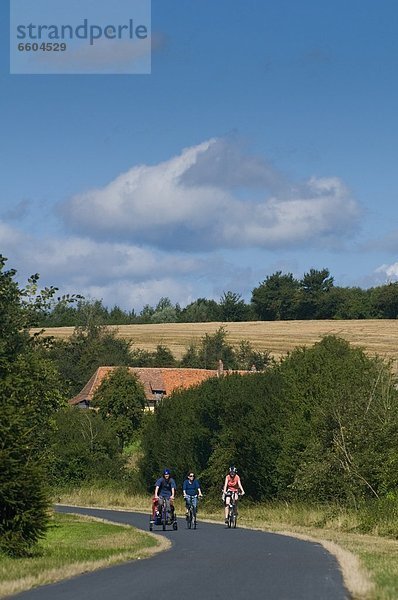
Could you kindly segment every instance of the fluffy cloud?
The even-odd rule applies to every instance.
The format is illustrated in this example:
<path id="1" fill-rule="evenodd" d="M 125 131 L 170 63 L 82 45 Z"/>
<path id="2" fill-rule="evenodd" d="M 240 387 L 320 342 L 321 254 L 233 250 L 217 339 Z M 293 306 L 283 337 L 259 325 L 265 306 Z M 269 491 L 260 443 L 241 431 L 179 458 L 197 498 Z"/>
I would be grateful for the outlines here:
<path id="1" fill-rule="evenodd" d="M 389 265 L 385 264 L 382 265 L 376 269 L 375 273 L 383 280 L 382 283 L 386 283 L 386 281 L 398 281 L 398 261 Z"/>
<path id="2" fill-rule="evenodd" d="M 89 297 L 102 298 L 106 304 L 139 310 L 145 303 L 154 304 L 164 295 L 183 305 L 201 296 L 219 298 L 224 291 L 234 290 L 248 297 L 252 288 L 271 271 L 275 262 L 292 261 L 300 248 L 337 248 L 358 227 L 360 208 L 340 178 L 309 178 L 307 182 L 293 183 L 265 159 L 248 155 L 229 139 L 211 139 L 197 146 L 183 150 L 180 155 L 153 166 L 145 165 L 135 166 L 102 188 L 77 195 L 65 203 L 59 211 L 66 227 L 61 229 L 58 222 L 59 237 L 28 234 L 10 224 L 29 207 L 21 203 L 15 210 L 3 215 L 10 223 L 0 222 L 0 241 L 3 253 L 10 259 L 9 264 L 17 269 L 22 283 L 29 274 L 39 271 L 43 285 L 56 285 L 61 293 L 77 292 Z M 277 250 L 271 260 L 266 250 Z M 27 227 L 20 219 L 20 227 Z"/>
<path id="3" fill-rule="evenodd" d="M 0 240 L 3 254 L 9 259 L 9 266 L 17 268 L 19 281 L 23 282 L 30 274 L 39 271 L 42 285 L 54 285 L 60 289 L 61 293 L 78 292 L 87 297 L 102 298 L 106 304 L 111 305 L 117 303 L 125 307 L 139 309 L 143 304 L 156 302 L 161 296 L 168 296 L 175 302 L 190 302 L 194 292 L 193 279 L 204 275 L 209 270 L 209 261 L 182 255 L 157 251 L 121 243 L 98 242 L 80 237 L 38 239 L 0 221 Z"/>
<path id="4" fill-rule="evenodd" d="M 312 178 L 302 184 L 292 184 L 262 158 L 243 155 L 237 146 L 224 139 L 212 139 L 199 145 L 186 149 L 178 156 L 154 166 L 136 166 L 119 176 L 104 188 L 92 190 L 73 197 L 62 206 L 61 213 L 67 225 L 75 231 L 100 239 L 121 239 L 134 243 L 141 243 L 164 249 L 179 249 L 187 251 L 208 251 L 216 249 L 254 247 L 272 249 L 313 245 L 334 245 L 336 241 L 351 235 L 358 225 L 361 212 L 358 204 L 339 178 Z"/>

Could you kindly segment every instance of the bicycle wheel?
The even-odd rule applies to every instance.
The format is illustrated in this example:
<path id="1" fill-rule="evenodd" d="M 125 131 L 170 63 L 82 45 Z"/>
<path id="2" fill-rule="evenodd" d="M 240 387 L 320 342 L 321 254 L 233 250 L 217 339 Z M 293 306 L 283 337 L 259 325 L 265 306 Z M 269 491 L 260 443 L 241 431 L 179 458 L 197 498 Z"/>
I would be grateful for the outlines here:
<path id="1" fill-rule="evenodd" d="M 164 531 L 166 530 L 167 518 L 167 512 L 166 507 L 164 504 L 162 511 L 162 530 Z"/>
<path id="2" fill-rule="evenodd" d="M 192 527 L 193 516 L 192 511 L 192 507 L 190 507 L 189 510 L 188 514 L 188 518 L 187 523 L 188 529 L 191 529 Z"/>
<path id="3" fill-rule="evenodd" d="M 233 507 L 230 506 L 228 516 L 228 528 L 231 528 L 233 523 Z"/>
<path id="4" fill-rule="evenodd" d="M 233 513 L 232 524 L 233 528 L 236 528 L 237 524 L 237 513 L 234 509 Z"/>

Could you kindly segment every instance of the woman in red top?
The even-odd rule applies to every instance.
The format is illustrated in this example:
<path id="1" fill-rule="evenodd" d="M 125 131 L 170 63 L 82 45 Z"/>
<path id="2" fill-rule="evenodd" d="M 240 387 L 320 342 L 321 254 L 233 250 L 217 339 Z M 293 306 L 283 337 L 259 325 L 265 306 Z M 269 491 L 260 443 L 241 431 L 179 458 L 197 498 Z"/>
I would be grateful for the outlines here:
<path id="1" fill-rule="evenodd" d="M 240 478 L 235 467 L 231 466 L 227 475 L 225 479 L 223 491 L 223 499 L 225 503 L 225 523 L 228 523 L 228 513 L 231 495 L 231 493 L 234 497 L 235 502 L 237 502 L 239 493 L 242 495 L 245 493 L 243 488 L 241 482 Z"/>

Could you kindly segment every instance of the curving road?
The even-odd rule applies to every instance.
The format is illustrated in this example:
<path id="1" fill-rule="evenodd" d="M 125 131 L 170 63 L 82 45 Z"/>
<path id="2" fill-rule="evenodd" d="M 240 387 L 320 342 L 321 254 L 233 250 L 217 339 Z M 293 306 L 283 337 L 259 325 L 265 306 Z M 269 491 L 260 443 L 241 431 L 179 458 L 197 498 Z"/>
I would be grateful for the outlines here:
<path id="1" fill-rule="evenodd" d="M 344 586 L 337 562 L 321 545 L 280 535 L 243 529 L 230 530 L 221 525 L 198 522 L 198 530 L 186 530 L 184 519 L 179 519 L 179 531 L 158 532 L 173 541 L 171 549 L 148 559 L 115 566 L 76 577 L 72 579 L 18 594 L 15 598 L 30 600 L 154 600 L 201 600 L 205 599 L 254 600 L 346 600 L 350 597 Z M 149 515 L 129 512 L 58 506 L 57 511 L 81 513 L 131 525 L 148 531 Z"/>

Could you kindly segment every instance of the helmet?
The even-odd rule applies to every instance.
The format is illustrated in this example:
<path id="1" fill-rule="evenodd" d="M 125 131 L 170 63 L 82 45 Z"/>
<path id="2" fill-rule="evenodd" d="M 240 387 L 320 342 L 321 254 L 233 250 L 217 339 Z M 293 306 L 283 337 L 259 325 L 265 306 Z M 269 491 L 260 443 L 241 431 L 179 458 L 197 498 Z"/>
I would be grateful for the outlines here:
<path id="1" fill-rule="evenodd" d="M 170 475 L 170 470 L 166 468 L 166 469 L 163 470 L 163 475 Z"/>
<path id="2" fill-rule="evenodd" d="M 237 472 L 237 470 L 235 466 L 230 466 L 229 468 L 229 472 L 231 475 L 235 475 Z"/>

